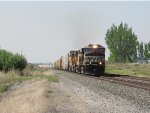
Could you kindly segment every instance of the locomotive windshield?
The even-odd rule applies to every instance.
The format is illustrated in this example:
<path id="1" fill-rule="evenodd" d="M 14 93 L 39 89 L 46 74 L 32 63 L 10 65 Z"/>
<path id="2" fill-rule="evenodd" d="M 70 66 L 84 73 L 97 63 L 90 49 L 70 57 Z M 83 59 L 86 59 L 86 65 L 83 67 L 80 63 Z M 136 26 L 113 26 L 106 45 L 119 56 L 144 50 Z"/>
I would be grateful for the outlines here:
<path id="1" fill-rule="evenodd" d="M 84 53 L 94 53 L 92 52 L 101 53 L 105 53 L 105 48 L 84 48 Z"/>

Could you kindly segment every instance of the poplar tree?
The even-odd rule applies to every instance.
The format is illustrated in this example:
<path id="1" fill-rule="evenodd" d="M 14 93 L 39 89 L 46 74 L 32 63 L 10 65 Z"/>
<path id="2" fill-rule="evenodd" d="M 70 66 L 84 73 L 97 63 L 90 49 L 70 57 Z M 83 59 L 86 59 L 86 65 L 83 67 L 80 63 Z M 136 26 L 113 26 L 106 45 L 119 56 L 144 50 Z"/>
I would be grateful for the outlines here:
<path id="1" fill-rule="evenodd" d="M 108 28 L 106 35 L 105 40 L 108 47 L 110 51 L 110 55 L 109 60 L 113 62 L 132 62 L 136 61 L 137 57 L 137 46 L 138 44 L 137 37 L 132 30 L 132 28 L 129 28 L 127 24 L 126 23 L 124 24 L 121 22 L 119 26 L 115 26 L 114 23 L 109 30 Z"/>

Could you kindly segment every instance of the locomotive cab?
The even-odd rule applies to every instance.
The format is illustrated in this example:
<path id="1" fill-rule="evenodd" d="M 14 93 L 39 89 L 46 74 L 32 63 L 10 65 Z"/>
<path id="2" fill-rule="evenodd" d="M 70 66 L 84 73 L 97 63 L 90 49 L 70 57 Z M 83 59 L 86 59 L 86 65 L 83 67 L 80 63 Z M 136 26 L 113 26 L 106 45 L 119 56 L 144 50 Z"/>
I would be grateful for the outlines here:
<path id="1" fill-rule="evenodd" d="M 78 51 L 79 53 L 79 61 L 80 69 L 81 73 L 93 73 L 95 74 L 104 73 L 105 69 L 105 48 L 103 46 L 96 44 L 89 44 L 89 45 L 85 47 Z"/>

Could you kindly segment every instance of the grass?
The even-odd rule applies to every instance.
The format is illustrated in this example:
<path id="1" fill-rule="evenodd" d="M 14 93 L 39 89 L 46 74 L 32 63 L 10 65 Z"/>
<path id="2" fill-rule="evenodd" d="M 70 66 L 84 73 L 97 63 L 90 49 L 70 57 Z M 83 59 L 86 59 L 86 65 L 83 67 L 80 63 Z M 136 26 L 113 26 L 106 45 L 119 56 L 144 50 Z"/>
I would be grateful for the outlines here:
<path id="1" fill-rule="evenodd" d="M 0 93 L 7 91 L 7 90 L 9 86 L 10 85 L 4 84 L 0 84 Z"/>
<path id="2" fill-rule="evenodd" d="M 59 78 L 56 76 L 49 76 L 48 79 L 48 81 L 59 82 Z"/>
<path id="3" fill-rule="evenodd" d="M 25 72 L 24 76 L 20 76 L 18 72 L 14 71 L 11 71 L 7 73 L 1 72 L 0 73 L 0 93 L 7 91 L 10 86 L 15 83 L 22 83 L 24 81 L 34 79 L 46 79 L 51 82 L 51 81 L 54 82 L 59 82 L 59 80 L 58 76 L 57 76 L 53 74 L 49 74 L 49 72 L 43 71 L 36 71 L 38 70 L 34 71 Z"/>
<path id="4" fill-rule="evenodd" d="M 45 94 L 45 97 L 48 98 L 49 98 L 50 94 L 54 91 L 50 90 L 47 90 Z"/>
<path id="5" fill-rule="evenodd" d="M 50 94 L 54 91 L 51 90 L 47 90 L 47 93 Z"/>
<path id="6" fill-rule="evenodd" d="M 39 75 L 33 77 L 35 78 L 44 79 L 48 79 L 46 80 L 54 82 L 59 82 L 59 80 L 58 76 L 51 74 L 53 75 Z"/>
<path id="7" fill-rule="evenodd" d="M 22 83 L 23 81 L 32 79 L 32 77 L 28 76 L 19 76 L 19 73 L 14 71 L 12 71 L 7 73 L 1 72 L 0 73 L 0 93 L 7 91 L 8 88 L 13 84 L 17 82 L 18 83 Z"/>
<path id="8" fill-rule="evenodd" d="M 115 74 L 128 75 L 139 76 L 146 77 L 150 77 L 150 64 L 137 64 L 139 65 L 135 64 L 110 64 L 106 66 L 106 71 L 104 72 L 109 73 Z"/>

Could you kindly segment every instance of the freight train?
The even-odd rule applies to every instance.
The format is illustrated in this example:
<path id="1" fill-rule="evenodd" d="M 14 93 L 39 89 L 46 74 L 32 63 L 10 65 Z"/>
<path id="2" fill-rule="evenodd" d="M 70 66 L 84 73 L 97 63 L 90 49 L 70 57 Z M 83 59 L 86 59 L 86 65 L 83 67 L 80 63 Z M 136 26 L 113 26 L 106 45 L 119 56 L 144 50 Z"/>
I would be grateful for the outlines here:
<path id="1" fill-rule="evenodd" d="M 97 74 L 98 74 L 106 72 L 105 71 L 105 48 L 102 46 L 98 44 L 90 44 L 86 46 L 77 51 L 74 50 L 69 52 L 69 53 L 64 56 L 63 56 L 59 59 L 53 63 L 52 68 L 57 69 L 65 70 L 67 71 L 79 73 Z"/>

